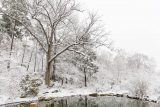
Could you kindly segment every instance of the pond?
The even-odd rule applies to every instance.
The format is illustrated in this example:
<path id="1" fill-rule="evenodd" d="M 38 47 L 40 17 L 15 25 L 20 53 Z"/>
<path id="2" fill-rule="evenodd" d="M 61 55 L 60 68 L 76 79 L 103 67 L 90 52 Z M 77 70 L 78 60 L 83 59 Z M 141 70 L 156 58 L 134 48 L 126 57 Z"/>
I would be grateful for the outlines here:
<path id="1" fill-rule="evenodd" d="M 158 104 L 153 103 L 149 102 L 145 102 L 136 100 L 133 100 L 121 97 L 105 97 L 107 96 L 99 97 L 94 97 L 82 96 L 78 96 L 76 97 L 72 97 L 58 98 L 50 101 L 46 101 L 40 102 L 36 105 L 39 107 L 160 107 L 160 105 Z M 8 106 L 11 107 L 32 107 L 28 105 L 30 104 L 19 104 L 21 105 Z"/>

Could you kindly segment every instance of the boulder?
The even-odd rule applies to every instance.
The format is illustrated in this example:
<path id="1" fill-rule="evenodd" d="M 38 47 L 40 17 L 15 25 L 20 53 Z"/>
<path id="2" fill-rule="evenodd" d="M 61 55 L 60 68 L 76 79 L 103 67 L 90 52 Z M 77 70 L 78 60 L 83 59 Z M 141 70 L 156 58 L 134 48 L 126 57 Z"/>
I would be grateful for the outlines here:
<path id="1" fill-rule="evenodd" d="M 89 94 L 89 96 L 96 97 L 100 95 L 97 93 L 91 93 L 93 94 Z"/>
<path id="2" fill-rule="evenodd" d="M 32 103 L 28 106 L 31 107 L 38 107 L 36 103 Z"/>

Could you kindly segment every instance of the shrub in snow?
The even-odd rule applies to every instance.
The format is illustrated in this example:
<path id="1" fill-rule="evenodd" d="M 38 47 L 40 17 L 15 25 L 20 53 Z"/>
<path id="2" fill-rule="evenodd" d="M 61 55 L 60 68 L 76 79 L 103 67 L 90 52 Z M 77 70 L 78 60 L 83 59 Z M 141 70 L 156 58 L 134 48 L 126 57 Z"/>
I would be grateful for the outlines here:
<path id="1" fill-rule="evenodd" d="M 24 77 L 20 83 L 20 86 L 22 90 L 22 92 L 21 97 L 36 96 L 37 96 L 39 90 L 39 86 L 43 83 L 42 80 L 38 79 L 34 79 L 30 77 L 32 76 L 26 75 L 25 78 Z"/>
<path id="2" fill-rule="evenodd" d="M 134 96 L 136 96 L 143 99 L 143 98 L 147 97 L 147 95 L 148 85 L 146 81 L 142 80 L 137 80 L 137 82 L 136 80 L 134 84 L 133 82 L 133 86 L 131 90 Z"/>

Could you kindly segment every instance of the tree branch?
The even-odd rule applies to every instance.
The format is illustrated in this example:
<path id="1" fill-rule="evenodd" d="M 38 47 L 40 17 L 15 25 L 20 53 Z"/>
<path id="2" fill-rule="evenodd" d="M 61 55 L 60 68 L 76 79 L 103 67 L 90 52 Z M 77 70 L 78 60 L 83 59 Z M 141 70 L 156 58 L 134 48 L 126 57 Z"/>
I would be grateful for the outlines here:
<path id="1" fill-rule="evenodd" d="M 43 25 L 40 20 L 35 17 L 31 17 L 34 19 L 38 22 L 42 29 L 46 39 L 47 43 L 48 45 L 49 43 L 48 37 Z"/>
<path id="2" fill-rule="evenodd" d="M 68 49 L 68 51 L 72 51 L 81 55 L 86 56 L 85 54 L 79 51 L 77 51 L 73 49 Z"/>
<path id="3" fill-rule="evenodd" d="M 51 63 L 53 60 L 64 52 L 66 51 L 71 47 L 75 45 L 78 45 L 79 43 L 75 44 L 72 44 L 68 46 L 62 50 L 61 51 L 51 58 L 49 62 Z"/>

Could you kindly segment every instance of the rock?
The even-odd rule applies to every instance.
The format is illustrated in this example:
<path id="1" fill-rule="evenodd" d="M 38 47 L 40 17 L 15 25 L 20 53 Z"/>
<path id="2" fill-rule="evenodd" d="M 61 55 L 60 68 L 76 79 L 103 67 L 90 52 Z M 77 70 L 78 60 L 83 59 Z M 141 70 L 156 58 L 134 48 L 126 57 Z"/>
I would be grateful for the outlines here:
<path id="1" fill-rule="evenodd" d="M 103 93 L 105 94 L 100 94 L 100 96 L 114 96 L 114 94 L 112 93 Z"/>
<path id="2" fill-rule="evenodd" d="M 27 97 L 26 94 L 21 94 L 20 98 L 26 98 Z"/>
<path id="3" fill-rule="evenodd" d="M 100 96 L 107 96 L 107 94 L 100 94 Z"/>
<path id="4" fill-rule="evenodd" d="M 46 94 L 50 92 L 45 92 L 42 94 Z"/>
<path id="5" fill-rule="evenodd" d="M 39 97 L 38 100 L 39 102 L 44 101 L 49 101 L 53 99 L 52 97 L 47 98 L 45 97 Z"/>
<path id="6" fill-rule="evenodd" d="M 51 92 L 53 93 L 58 93 L 59 91 L 58 90 L 54 90 L 54 91 Z"/>
<path id="7" fill-rule="evenodd" d="M 28 106 L 31 107 L 37 107 L 37 104 L 36 103 L 32 103 Z"/>
<path id="8" fill-rule="evenodd" d="M 123 94 L 116 94 L 115 96 L 119 97 L 123 97 Z"/>
<path id="9" fill-rule="evenodd" d="M 127 95 L 127 98 L 133 99 L 140 100 L 140 98 L 132 96 Z"/>
<path id="10" fill-rule="evenodd" d="M 39 96 L 38 101 L 45 101 L 46 98 L 44 97 L 40 97 Z"/>
<path id="11" fill-rule="evenodd" d="M 151 100 L 151 102 L 156 103 L 158 102 L 155 100 Z"/>
<path id="12" fill-rule="evenodd" d="M 89 96 L 96 97 L 100 95 L 97 93 L 91 93 L 93 94 L 89 94 Z"/>

